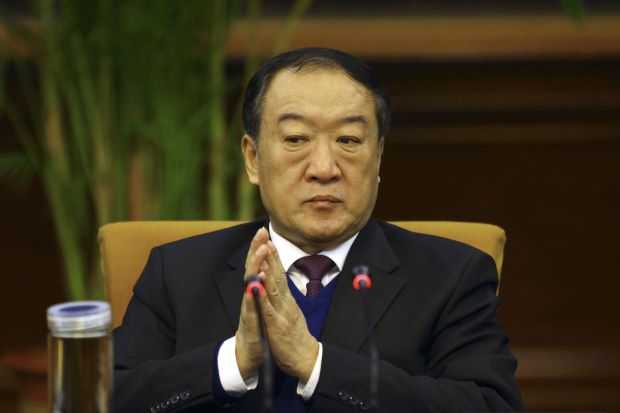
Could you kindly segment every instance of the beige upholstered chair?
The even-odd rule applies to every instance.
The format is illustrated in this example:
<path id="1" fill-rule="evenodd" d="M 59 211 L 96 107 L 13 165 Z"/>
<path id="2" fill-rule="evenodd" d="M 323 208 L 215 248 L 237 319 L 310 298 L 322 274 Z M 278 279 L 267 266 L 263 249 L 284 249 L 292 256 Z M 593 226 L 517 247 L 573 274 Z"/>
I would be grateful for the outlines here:
<path id="1" fill-rule="evenodd" d="M 156 246 L 187 237 L 228 227 L 240 223 L 235 221 L 137 221 L 115 223 L 104 225 L 99 231 L 99 242 L 101 254 L 101 262 L 104 275 L 106 298 L 110 302 L 114 328 L 120 324 L 132 294 L 133 287 L 145 264 L 151 249 Z M 441 236 L 459 241 L 473 246 L 485 252 L 495 259 L 499 275 L 502 267 L 504 245 L 506 240 L 504 231 L 499 227 L 487 224 L 455 222 L 413 221 L 394 222 L 394 224 L 411 231 Z"/>

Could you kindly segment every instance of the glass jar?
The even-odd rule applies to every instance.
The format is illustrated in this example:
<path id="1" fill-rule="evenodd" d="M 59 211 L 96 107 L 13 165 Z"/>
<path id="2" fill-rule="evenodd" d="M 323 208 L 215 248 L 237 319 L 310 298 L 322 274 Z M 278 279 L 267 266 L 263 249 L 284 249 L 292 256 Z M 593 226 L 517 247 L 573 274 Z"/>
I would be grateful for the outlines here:
<path id="1" fill-rule="evenodd" d="M 111 311 L 108 303 L 99 301 L 76 301 L 58 304 L 48 308 L 47 317 L 49 331 L 48 338 L 48 412 L 55 413 L 110 413 L 110 394 L 112 382 Z"/>

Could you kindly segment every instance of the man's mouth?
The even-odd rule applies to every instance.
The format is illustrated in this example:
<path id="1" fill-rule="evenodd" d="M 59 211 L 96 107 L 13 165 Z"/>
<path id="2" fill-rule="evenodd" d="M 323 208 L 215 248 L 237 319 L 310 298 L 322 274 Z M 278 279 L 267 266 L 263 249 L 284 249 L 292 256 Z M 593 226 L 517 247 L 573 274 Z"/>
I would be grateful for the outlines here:
<path id="1" fill-rule="evenodd" d="M 329 195 L 318 195 L 313 197 L 307 201 L 306 202 L 316 206 L 323 207 L 333 206 L 334 205 L 342 202 L 342 200 L 336 197 Z"/>

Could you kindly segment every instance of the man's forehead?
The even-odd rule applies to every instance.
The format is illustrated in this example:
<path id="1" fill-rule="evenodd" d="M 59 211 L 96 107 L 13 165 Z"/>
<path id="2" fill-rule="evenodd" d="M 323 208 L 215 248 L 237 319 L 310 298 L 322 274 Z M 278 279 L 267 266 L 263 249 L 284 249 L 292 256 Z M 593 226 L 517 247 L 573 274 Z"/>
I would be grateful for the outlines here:
<path id="1" fill-rule="evenodd" d="M 363 85 L 350 77 L 340 70 L 332 68 L 303 68 L 298 71 L 283 69 L 276 73 L 265 95 L 263 104 L 265 112 L 279 119 L 283 114 L 292 113 L 304 114 L 303 111 L 324 113 L 324 108 L 329 107 L 331 111 L 337 111 L 333 115 L 350 117 L 355 116 L 367 116 L 374 111 L 375 104 L 371 92 Z"/>

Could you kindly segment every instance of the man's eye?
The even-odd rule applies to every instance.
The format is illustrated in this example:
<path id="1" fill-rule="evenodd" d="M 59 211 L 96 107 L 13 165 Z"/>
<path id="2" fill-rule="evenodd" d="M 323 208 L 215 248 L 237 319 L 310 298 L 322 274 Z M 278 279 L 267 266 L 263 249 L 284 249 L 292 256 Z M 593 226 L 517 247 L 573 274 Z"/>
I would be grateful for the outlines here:
<path id="1" fill-rule="evenodd" d="M 343 136 L 338 138 L 338 142 L 342 143 L 346 145 L 355 144 L 353 143 L 357 143 L 360 141 L 356 138 L 347 136 Z"/>
<path id="2" fill-rule="evenodd" d="M 285 141 L 289 143 L 296 144 L 301 143 L 303 140 L 303 138 L 299 136 L 289 136 L 285 138 Z"/>

